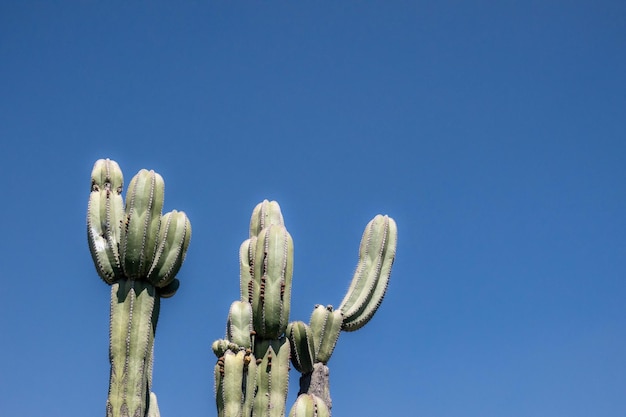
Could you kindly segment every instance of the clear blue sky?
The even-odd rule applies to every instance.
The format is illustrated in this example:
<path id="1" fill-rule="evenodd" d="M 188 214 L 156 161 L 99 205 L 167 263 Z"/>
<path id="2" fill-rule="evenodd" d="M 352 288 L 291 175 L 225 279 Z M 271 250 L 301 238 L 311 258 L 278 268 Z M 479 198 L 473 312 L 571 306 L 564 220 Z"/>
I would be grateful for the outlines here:
<path id="1" fill-rule="evenodd" d="M 359 332 L 342 335 L 330 363 L 334 416 L 523 417 L 626 416 L 626 1 L 543 1 L 241 2 L 2 2 L 0 9 L 0 156 L 2 234 L 0 256 L 3 297 L 0 306 L 0 415 L 4 417 L 104 416 L 108 379 L 108 323 L 109 289 L 97 276 L 87 247 L 85 217 L 91 168 L 96 159 L 110 157 L 121 165 L 127 181 L 141 168 L 154 169 L 166 178 L 165 210 L 186 210 L 194 229 L 177 296 L 163 302 L 155 349 L 154 387 L 163 416 L 214 416 L 212 341 L 223 336 L 228 305 L 238 297 L 238 247 L 247 236 L 250 210 L 264 198 L 278 200 L 295 243 L 292 319 L 307 320 L 315 303 L 338 305 L 351 279 L 363 226 L 378 212 L 394 216 L 399 228 L 398 253 L 386 299 L 374 319 Z M 296 395 L 298 374 L 292 373 L 289 407 Z"/>

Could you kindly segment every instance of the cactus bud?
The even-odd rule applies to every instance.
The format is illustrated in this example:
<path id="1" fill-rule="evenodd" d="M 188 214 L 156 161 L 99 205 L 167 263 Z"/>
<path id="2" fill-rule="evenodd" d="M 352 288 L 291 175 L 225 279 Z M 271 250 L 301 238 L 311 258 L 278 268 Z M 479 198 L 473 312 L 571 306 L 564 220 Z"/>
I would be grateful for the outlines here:
<path id="1" fill-rule="evenodd" d="M 250 237 L 257 236 L 260 234 L 261 230 L 272 224 L 285 225 L 279 204 L 275 201 L 269 201 L 266 199 L 255 207 L 251 216 L 250 229 Z"/>
<path id="2" fill-rule="evenodd" d="M 241 347 L 233 343 L 226 339 L 220 339 L 215 341 L 212 345 L 212 349 L 214 353 L 218 358 L 223 356 L 228 349 L 234 352 L 241 350 Z"/>
<path id="3" fill-rule="evenodd" d="M 397 240 L 397 227 L 394 220 L 387 216 L 377 215 L 366 227 L 361 241 L 357 268 L 348 291 L 339 308 L 344 313 L 343 331 L 353 331 L 359 329 L 369 321 L 379 306 L 385 294 L 395 255 Z"/>

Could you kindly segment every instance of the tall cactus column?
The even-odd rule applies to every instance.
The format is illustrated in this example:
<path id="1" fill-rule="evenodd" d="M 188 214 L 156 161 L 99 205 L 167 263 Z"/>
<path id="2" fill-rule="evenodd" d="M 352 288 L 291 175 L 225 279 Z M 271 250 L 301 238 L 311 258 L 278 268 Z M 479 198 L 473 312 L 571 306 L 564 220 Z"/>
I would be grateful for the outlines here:
<path id="1" fill-rule="evenodd" d="M 232 303 L 228 316 L 226 338 L 214 342 L 213 349 L 218 358 L 215 368 L 215 386 L 218 417 L 262 416 L 273 417 L 284 417 L 288 385 L 290 345 L 284 334 L 289 320 L 292 272 L 293 266 L 293 241 L 285 226 L 278 203 L 265 200 L 254 208 L 250 223 L 250 236 L 240 246 L 240 277 L 241 299 Z"/>
<path id="2" fill-rule="evenodd" d="M 87 230 L 89 246 L 98 274 L 111 288 L 110 327 L 110 341 L 109 356 L 111 365 L 109 391 L 106 406 L 106 417 L 157 417 L 159 413 L 155 395 L 151 392 L 153 348 L 161 298 L 174 296 L 179 284 L 176 276 L 183 262 L 191 238 L 191 225 L 184 212 L 174 211 L 162 215 L 164 192 L 164 182 L 161 176 L 153 171 L 142 170 L 131 180 L 124 207 L 122 194 L 123 188 L 123 174 L 117 163 L 107 158 L 96 162 L 92 171 L 87 220 Z"/>

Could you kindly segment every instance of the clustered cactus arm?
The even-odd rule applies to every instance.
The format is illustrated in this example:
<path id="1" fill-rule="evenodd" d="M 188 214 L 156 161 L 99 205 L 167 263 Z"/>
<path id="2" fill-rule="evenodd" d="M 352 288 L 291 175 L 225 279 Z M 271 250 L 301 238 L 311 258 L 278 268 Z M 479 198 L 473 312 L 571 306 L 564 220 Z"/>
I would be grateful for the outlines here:
<path id="1" fill-rule="evenodd" d="M 284 225 L 284 219 L 277 202 L 265 200 L 257 205 L 253 211 L 250 223 L 250 236 L 240 246 L 240 281 L 241 299 L 232 304 L 228 315 L 226 337 L 213 343 L 213 349 L 218 359 L 215 372 L 218 415 L 222 417 L 247 416 L 284 416 L 288 371 L 286 364 L 289 357 L 295 369 L 301 373 L 299 397 L 289 413 L 290 417 L 330 416 L 332 405 L 328 380 L 329 374 L 327 364 L 337 343 L 341 331 L 353 331 L 362 327 L 371 319 L 384 297 L 395 254 L 397 231 L 395 223 L 390 217 L 378 215 L 367 225 L 361 243 L 357 268 L 349 289 L 338 309 L 328 306 L 316 305 L 308 324 L 301 321 L 288 322 L 289 317 L 293 256 L 293 242 Z"/>
<path id="2" fill-rule="evenodd" d="M 300 395 L 308 394 L 323 400 L 330 414 L 332 403 L 330 395 L 328 362 L 337 343 L 340 331 L 355 331 L 364 326 L 372 317 L 381 303 L 386 291 L 395 255 L 397 243 L 397 227 L 394 220 L 387 216 L 377 215 L 366 226 L 360 245 L 358 265 L 349 288 L 339 308 L 335 310 L 331 305 L 326 306 L 316 305 L 311 317 L 309 325 L 312 334 L 314 363 L 312 372 L 304 373 L 300 379 Z M 296 339 L 298 334 L 293 333 L 292 338 Z M 292 340 L 292 344 L 296 344 L 297 340 Z M 315 414 L 305 414 L 310 417 Z"/>
<path id="3" fill-rule="evenodd" d="M 180 282 L 175 278 L 181 266 L 190 242 L 191 225 L 184 212 L 173 211 L 162 216 L 164 192 L 164 182 L 160 175 L 152 171 L 142 170 L 131 180 L 124 207 L 122 203 L 123 176 L 118 164 L 110 159 L 103 159 L 96 162 L 92 171 L 87 220 L 87 230 L 89 246 L 98 274 L 111 288 L 110 327 L 110 341 L 109 354 L 111 366 L 109 393 L 106 406 L 107 417 L 159 417 L 159 412 L 156 397 L 150 390 L 151 385 L 154 338 L 159 314 L 160 298 L 172 297 L 178 288 Z"/>

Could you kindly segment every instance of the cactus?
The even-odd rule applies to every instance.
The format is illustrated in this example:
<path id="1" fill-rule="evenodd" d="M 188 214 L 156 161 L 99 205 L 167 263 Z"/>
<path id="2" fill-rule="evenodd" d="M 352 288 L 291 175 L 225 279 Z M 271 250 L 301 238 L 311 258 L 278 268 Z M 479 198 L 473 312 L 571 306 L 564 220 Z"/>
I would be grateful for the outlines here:
<path id="1" fill-rule="evenodd" d="M 330 417 L 332 405 L 330 395 L 328 362 L 336 345 L 341 331 L 355 331 L 362 327 L 373 317 L 385 294 L 396 250 L 397 230 L 394 220 L 387 216 L 378 215 L 368 223 L 362 237 L 357 268 L 347 293 L 337 310 L 331 306 L 315 305 L 308 324 L 301 321 L 289 322 L 291 287 L 293 264 L 293 243 L 284 223 L 284 219 L 277 202 L 265 200 L 255 207 L 251 216 L 249 238 L 242 243 L 239 249 L 241 298 L 232 304 L 228 314 L 226 337 L 213 343 L 213 350 L 218 359 L 215 371 L 216 400 L 219 417 L 259 416 L 285 417 L 289 358 L 295 369 L 301 373 L 299 395 L 288 417 Z"/>
<path id="2" fill-rule="evenodd" d="M 216 403 L 219 417 L 285 417 L 290 362 L 300 374 L 300 391 L 288 417 L 331 417 L 331 405 L 328 363 L 342 331 L 355 331 L 367 324 L 379 307 L 385 295 L 396 251 L 397 229 L 394 219 L 378 214 L 366 226 L 360 245 L 358 264 L 349 288 L 338 308 L 328 305 L 315 305 L 308 324 L 302 321 L 289 322 L 293 268 L 293 242 L 277 202 L 265 200 L 254 208 L 250 221 L 249 236 L 241 245 L 239 251 L 240 277 L 240 299 L 232 303 L 227 317 L 225 338 L 211 344 L 217 360 L 214 370 Z M 95 162 L 91 177 L 91 189 L 87 212 L 87 232 L 90 251 L 98 274 L 111 288 L 109 357 L 111 365 L 106 417 L 160 417 L 156 396 L 151 390 L 154 343 L 161 299 L 173 296 L 181 284 L 176 277 L 184 260 L 191 238 L 191 224 L 184 212 L 174 210 L 163 215 L 164 181 L 156 172 L 143 169 L 131 180 L 125 201 L 122 196 L 123 176 L 119 164 L 107 158 Z"/>
<path id="3" fill-rule="evenodd" d="M 106 417 L 159 417 L 156 395 L 151 390 L 154 340 L 159 313 L 160 299 L 170 297 L 177 291 L 179 284 L 176 276 L 184 260 L 191 238 L 191 225 L 184 212 L 174 211 L 161 215 L 164 195 L 164 182 L 160 175 L 153 171 L 141 170 L 131 181 L 124 206 L 122 202 L 123 175 L 118 163 L 108 159 L 101 159 L 95 163 L 91 177 L 91 189 L 87 213 L 87 231 L 89 247 L 98 274 L 111 288 L 109 357 L 111 365 L 108 399 L 106 405 Z"/>

